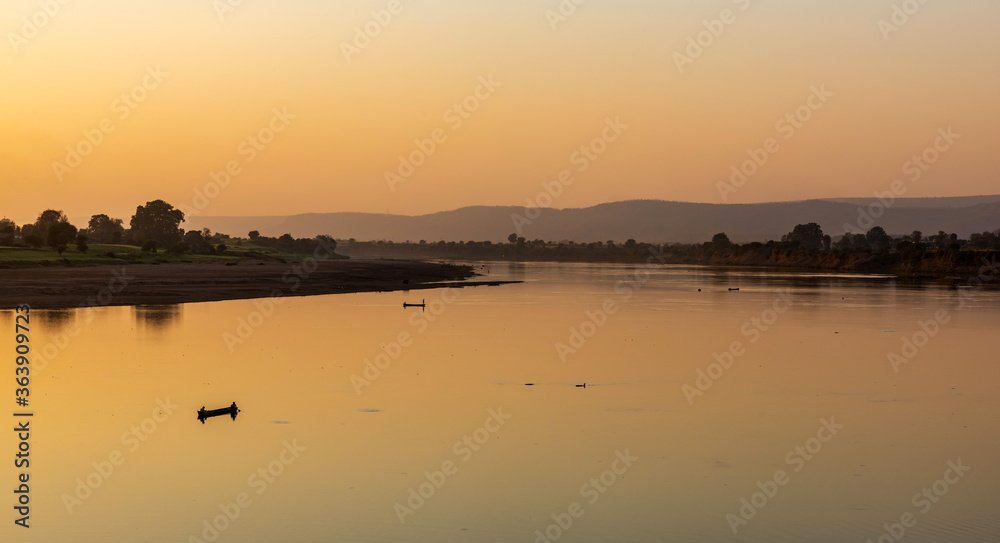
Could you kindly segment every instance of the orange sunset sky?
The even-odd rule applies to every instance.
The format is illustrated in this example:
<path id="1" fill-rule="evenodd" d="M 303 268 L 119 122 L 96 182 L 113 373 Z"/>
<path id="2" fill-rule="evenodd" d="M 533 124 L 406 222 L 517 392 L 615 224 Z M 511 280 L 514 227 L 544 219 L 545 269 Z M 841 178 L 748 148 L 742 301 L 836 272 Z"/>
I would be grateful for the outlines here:
<path id="1" fill-rule="evenodd" d="M 738 203 L 830 197 L 866 197 L 903 178 L 906 162 L 933 144 L 940 128 L 962 135 L 908 190 L 906 196 L 950 196 L 998 193 L 1000 65 L 1000 3 L 994 1 L 810 0 L 531 0 L 350 0 L 5 0 L 0 11 L 2 92 L 0 96 L 0 214 L 24 223 L 51 206 L 79 218 L 102 212 L 128 220 L 137 205 L 159 197 L 177 206 L 191 206 L 215 173 L 234 163 L 240 173 L 200 210 L 203 215 L 271 215 L 340 210 L 421 214 L 468 205 L 523 205 L 565 169 L 576 179 L 551 205 L 571 208 L 635 198 Z M 779 147 L 739 191 L 722 198 L 717 185 L 770 137 Z M 441 141 L 409 178 L 391 189 L 385 175 L 436 131 Z M 628 125 L 583 171 L 578 148 L 603 135 L 608 119 Z M 793 131 L 777 122 L 808 104 L 813 87 L 833 93 Z M 67 146 L 89 152 L 73 167 Z M 466 100 L 477 108 L 462 115 L 452 108 Z M 274 120 L 275 108 L 295 117 Z M 255 134 L 270 141 L 252 148 Z M 488 91 L 480 81 L 491 79 L 498 85 Z M 374 37 L 357 38 L 367 25 Z M 704 47 L 689 45 L 700 34 Z"/>

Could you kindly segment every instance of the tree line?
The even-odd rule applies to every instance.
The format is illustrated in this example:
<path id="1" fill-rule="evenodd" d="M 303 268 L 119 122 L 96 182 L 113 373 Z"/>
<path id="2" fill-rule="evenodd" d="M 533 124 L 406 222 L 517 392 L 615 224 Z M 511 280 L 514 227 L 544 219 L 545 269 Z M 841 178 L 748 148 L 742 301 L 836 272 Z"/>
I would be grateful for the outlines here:
<path id="1" fill-rule="evenodd" d="M 73 244 L 78 252 L 88 253 L 90 243 L 139 246 L 143 253 L 154 253 L 163 250 L 170 254 L 225 254 L 231 243 L 241 244 L 241 240 L 236 240 L 225 234 L 213 233 L 207 228 L 200 230 L 185 230 L 179 226 L 186 220 L 184 212 L 162 200 L 153 200 L 137 207 L 126 228 L 124 220 L 103 214 L 93 215 L 84 229 L 73 225 L 61 210 L 48 209 L 40 213 L 35 222 L 19 225 L 5 217 L 0 219 L 0 246 L 35 248 L 50 247 L 61 255 Z M 250 238 L 259 245 L 290 253 L 306 253 L 314 251 L 322 240 L 327 247 L 336 247 L 331 236 L 295 239 L 289 233 L 277 238 L 266 238 L 253 231 Z"/>
<path id="2" fill-rule="evenodd" d="M 590 242 L 530 240 L 512 233 L 503 244 L 486 241 L 432 241 L 406 242 L 350 240 L 341 244 L 341 252 L 347 256 L 369 258 L 446 258 L 485 260 L 642 263 L 651 256 L 651 251 L 664 255 L 667 262 L 679 264 L 787 266 L 853 270 L 895 270 L 901 273 L 939 273 L 944 270 L 965 268 L 982 258 L 982 251 L 1000 251 L 1000 230 L 975 234 L 966 239 L 942 231 L 928 236 L 918 231 L 903 235 L 890 235 L 881 227 L 874 227 L 866 232 L 848 233 L 835 238 L 825 234 L 818 223 L 799 224 L 779 239 L 763 242 L 733 243 L 726 233 L 719 233 L 705 243 L 674 243 L 665 245 L 637 242 L 634 238 L 621 243 L 611 240 Z"/>

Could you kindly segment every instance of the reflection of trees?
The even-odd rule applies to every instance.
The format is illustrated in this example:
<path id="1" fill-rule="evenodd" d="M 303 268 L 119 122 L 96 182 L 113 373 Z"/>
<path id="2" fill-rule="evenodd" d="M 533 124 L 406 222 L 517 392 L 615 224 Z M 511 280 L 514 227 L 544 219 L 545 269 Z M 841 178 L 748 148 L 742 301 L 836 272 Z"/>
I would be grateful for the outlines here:
<path id="1" fill-rule="evenodd" d="M 46 310 L 36 309 L 31 309 L 31 320 L 33 324 L 40 323 L 47 333 L 57 333 L 61 332 L 74 323 L 76 316 L 76 310 L 72 309 L 50 309 Z"/>
<path id="2" fill-rule="evenodd" d="M 164 304 L 162 305 L 141 305 L 132 307 L 134 320 L 137 325 L 141 325 L 148 328 L 162 329 L 178 322 L 182 315 L 182 304 Z"/>

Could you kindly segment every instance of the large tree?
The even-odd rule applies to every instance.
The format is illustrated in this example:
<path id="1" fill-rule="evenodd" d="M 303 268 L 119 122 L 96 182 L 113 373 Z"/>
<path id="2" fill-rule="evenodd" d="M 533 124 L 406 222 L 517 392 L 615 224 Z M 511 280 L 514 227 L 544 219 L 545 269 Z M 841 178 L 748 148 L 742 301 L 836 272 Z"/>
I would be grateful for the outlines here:
<path id="1" fill-rule="evenodd" d="M 141 243 L 152 240 L 159 242 L 164 246 L 169 246 L 181 240 L 182 232 L 179 226 L 184 220 L 184 213 L 162 200 L 154 200 L 143 206 L 138 206 L 135 213 L 130 222 L 133 236 L 137 242 Z"/>
<path id="2" fill-rule="evenodd" d="M 90 241 L 98 243 L 105 243 L 118 244 L 122 242 L 125 232 L 122 219 L 113 219 L 105 214 L 92 215 L 87 230 Z"/>
<path id="3" fill-rule="evenodd" d="M 717 249 L 725 249 L 731 247 L 732 243 L 727 234 L 723 233 L 719 233 L 712 237 L 711 245 Z"/>
<path id="4" fill-rule="evenodd" d="M 14 235 L 18 233 L 18 227 L 16 223 L 5 217 L 0 220 L 0 236 L 10 235 Z"/>
<path id="5" fill-rule="evenodd" d="M 0 220 L 0 245 L 13 245 L 15 241 L 14 236 L 18 234 L 19 230 L 17 224 L 13 221 L 5 217 Z"/>
<path id="6" fill-rule="evenodd" d="M 48 239 L 49 229 L 53 226 L 60 223 L 69 223 L 66 215 L 60 210 L 49 209 L 44 211 L 39 215 L 34 224 L 34 229 L 31 233 L 39 236 L 44 239 Z"/>
<path id="7" fill-rule="evenodd" d="M 881 226 L 875 226 L 868 231 L 865 236 L 868 244 L 870 246 L 877 249 L 884 249 L 889 247 L 892 243 L 892 239 Z"/>
<path id="8" fill-rule="evenodd" d="M 798 242 L 802 248 L 811 249 L 821 249 L 825 247 L 824 234 L 819 224 L 815 223 L 809 223 L 807 224 L 800 224 L 796 226 L 791 233 L 787 234 L 782 237 L 782 242 Z"/>
<path id="9" fill-rule="evenodd" d="M 48 228 L 46 239 L 46 244 L 50 247 L 54 249 L 60 246 L 69 244 L 76 239 L 78 231 L 76 227 L 67 222 L 59 222 Z"/>

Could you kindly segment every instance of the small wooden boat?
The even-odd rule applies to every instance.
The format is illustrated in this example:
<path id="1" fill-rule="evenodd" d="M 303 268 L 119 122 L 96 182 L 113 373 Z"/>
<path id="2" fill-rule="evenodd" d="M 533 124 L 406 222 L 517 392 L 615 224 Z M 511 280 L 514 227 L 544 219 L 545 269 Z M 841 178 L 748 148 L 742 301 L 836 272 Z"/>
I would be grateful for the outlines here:
<path id="1" fill-rule="evenodd" d="M 408 303 L 404 302 L 403 305 L 404 308 L 413 307 L 418 307 L 422 308 L 426 307 L 426 305 L 425 300 L 422 300 L 422 302 L 418 304 L 414 303 Z"/>
<path id="2" fill-rule="evenodd" d="M 229 407 L 217 409 L 206 410 L 204 406 L 198 411 L 198 419 L 204 424 L 206 419 L 219 416 L 230 415 L 234 421 L 237 415 L 240 411 L 234 401 Z"/>

